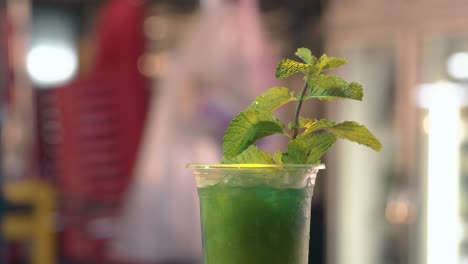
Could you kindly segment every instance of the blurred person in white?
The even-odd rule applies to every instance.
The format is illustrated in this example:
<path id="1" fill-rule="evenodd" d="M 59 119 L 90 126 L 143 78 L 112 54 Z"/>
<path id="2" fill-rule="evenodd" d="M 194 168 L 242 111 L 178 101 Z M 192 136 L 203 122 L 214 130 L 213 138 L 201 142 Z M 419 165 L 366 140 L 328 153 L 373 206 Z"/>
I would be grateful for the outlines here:
<path id="1" fill-rule="evenodd" d="M 166 74 L 161 82 L 157 83 L 158 91 L 153 96 L 138 162 L 134 171 L 134 179 L 121 220 L 118 226 L 113 248 L 115 255 L 118 259 L 159 263 L 201 263 L 202 257 L 198 201 L 194 179 L 190 170 L 184 168 L 188 162 L 218 163 L 221 158 L 221 141 L 224 130 L 231 118 L 261 92 L 274 85 L 274 69 L 276 61 L 269 51 L 262 36 L 257 6 L 257 2 L 252 0 L 227 1 L 217 0 L 202 0 L 197 22 L 187 31 L 179 47 L 168 54 L 168 65 Z"/>

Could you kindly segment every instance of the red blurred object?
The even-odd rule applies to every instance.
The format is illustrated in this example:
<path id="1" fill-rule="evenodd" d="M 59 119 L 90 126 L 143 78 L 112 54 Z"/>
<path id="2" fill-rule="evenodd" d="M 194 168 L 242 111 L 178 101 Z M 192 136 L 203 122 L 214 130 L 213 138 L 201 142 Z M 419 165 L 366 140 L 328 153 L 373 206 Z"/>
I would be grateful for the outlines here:
<path id="1" fill-rule="evenodd" d="M 8 19 L 6 12 L 6 3 L 2 3 L 4 4 L 0 4 L 0 31 L 2 35 L 0 38 L 0 55 L 1 61 L 0 65 L 3 72 L 1 76 L 2 79 L 0 83 L 0 106 L 3 106 L 3 103 L 10 104 L 11 102 L 11 94 L 12 76 L 13 72 L 12 70 L 11 59 L 9 51 L 9 42 L 11 38 L 12 34 L 12 29 L 10 21 Z"/>
<path id="2" fill-rule="evenodd" d="M 110 237 L 113 218 L 119 209 L 130 179 L 142 133 L 149 100 L 149 82 L 138 72 L 137 61 L 144 51 L 145 42 L 142 31 L 145 7 L 140 1 L 122 0 L 109 0 L 103 8 L 98 21 L 98 45 L 95 63 L 92 68 L 89 78 L 72 83 L 51 92 L 49 98 L 53 105 L 57 106 L 59 114 L 51 116 L 41 115 L 46 119 L 56 119 L 60 125 L 58 140 L 55 148 L 56 162 L 55 167 L 64 215 L 64 232 L 63 239 L 65 255 L 70 258 L 86 261 L 86 263 L 107 263 L 107 242 Z M 41 120 L 47 122 L 52 120 Z"/>

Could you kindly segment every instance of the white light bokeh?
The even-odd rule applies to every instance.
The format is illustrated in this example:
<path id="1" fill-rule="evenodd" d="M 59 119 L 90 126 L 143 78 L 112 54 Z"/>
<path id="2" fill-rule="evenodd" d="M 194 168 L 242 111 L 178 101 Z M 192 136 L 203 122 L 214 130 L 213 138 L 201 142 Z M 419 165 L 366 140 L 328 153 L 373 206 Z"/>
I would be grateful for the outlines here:
<path id="1" fill-rule="evenodd" d="M 28 52 L 26 60 L 27 71 L 33 83 L 41 87 L 46 88 L 63 84 L 73 78 L 77 70 L 78 66 L 77 55 L 73 48 L 63 45 L 51 45 L 41 44 L 34 47 Z"/>
<path id="2" fill-rule="evenodd" d="M 426 255 L 427 264 L 454 263 L 459 263 L 458 250 L 461 238 L 461 229 L 459 215 L 459 171 L 460 167 L 459 160 L 460 129 L 461 119 L 460 115 L 461 103 L 461 92 L 460 87 L 449 83 L 437 83 L 423 86 L 421 90 L 421 106 L 428 108 L 428 155 L 427 198 Z"/>
<path id="3" fill-rule="evenodd" d="M 447 63 L 447 70 L 450 76 L 456 79 L 461 80 L 468 79 L 468 52 L 458 52 L 453 54 L 448 58 Z"/>

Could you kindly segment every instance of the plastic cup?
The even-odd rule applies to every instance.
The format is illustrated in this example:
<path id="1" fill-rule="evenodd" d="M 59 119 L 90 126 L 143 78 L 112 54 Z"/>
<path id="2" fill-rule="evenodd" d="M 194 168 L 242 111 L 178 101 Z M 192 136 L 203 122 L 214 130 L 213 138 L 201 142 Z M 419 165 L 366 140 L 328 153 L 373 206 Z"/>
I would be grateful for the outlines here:
<path id="1" fill-rule="evenodd" d="M 263 263 L 274 264 L 306 264 L 308 259 L 311 200 L 317 172 L 326 167 L 322 165 L 284 165 L 240 164 L 235 165 L 189 164 L 196 178 L 200 207 L 203 248 L 203 264 L 259 264 Z"/>

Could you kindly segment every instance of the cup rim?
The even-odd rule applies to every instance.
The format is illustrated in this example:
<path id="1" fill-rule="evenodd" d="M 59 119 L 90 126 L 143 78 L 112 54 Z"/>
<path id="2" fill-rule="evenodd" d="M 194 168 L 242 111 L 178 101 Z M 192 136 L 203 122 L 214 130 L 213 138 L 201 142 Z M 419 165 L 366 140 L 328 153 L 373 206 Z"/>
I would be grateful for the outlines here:
<path id="1" fill-rule="evenodd" d="M 316 169 L 314 170 L 326 169 L 325 164 L 258 164 L 254 163 L 236 164 L 215 164 L 193 163 L 187 163 L 186 168 L 199 170 L 201 169 L 205 170 L 216 169 L 271 169 L 269 168 L 276 169 Z"/>

